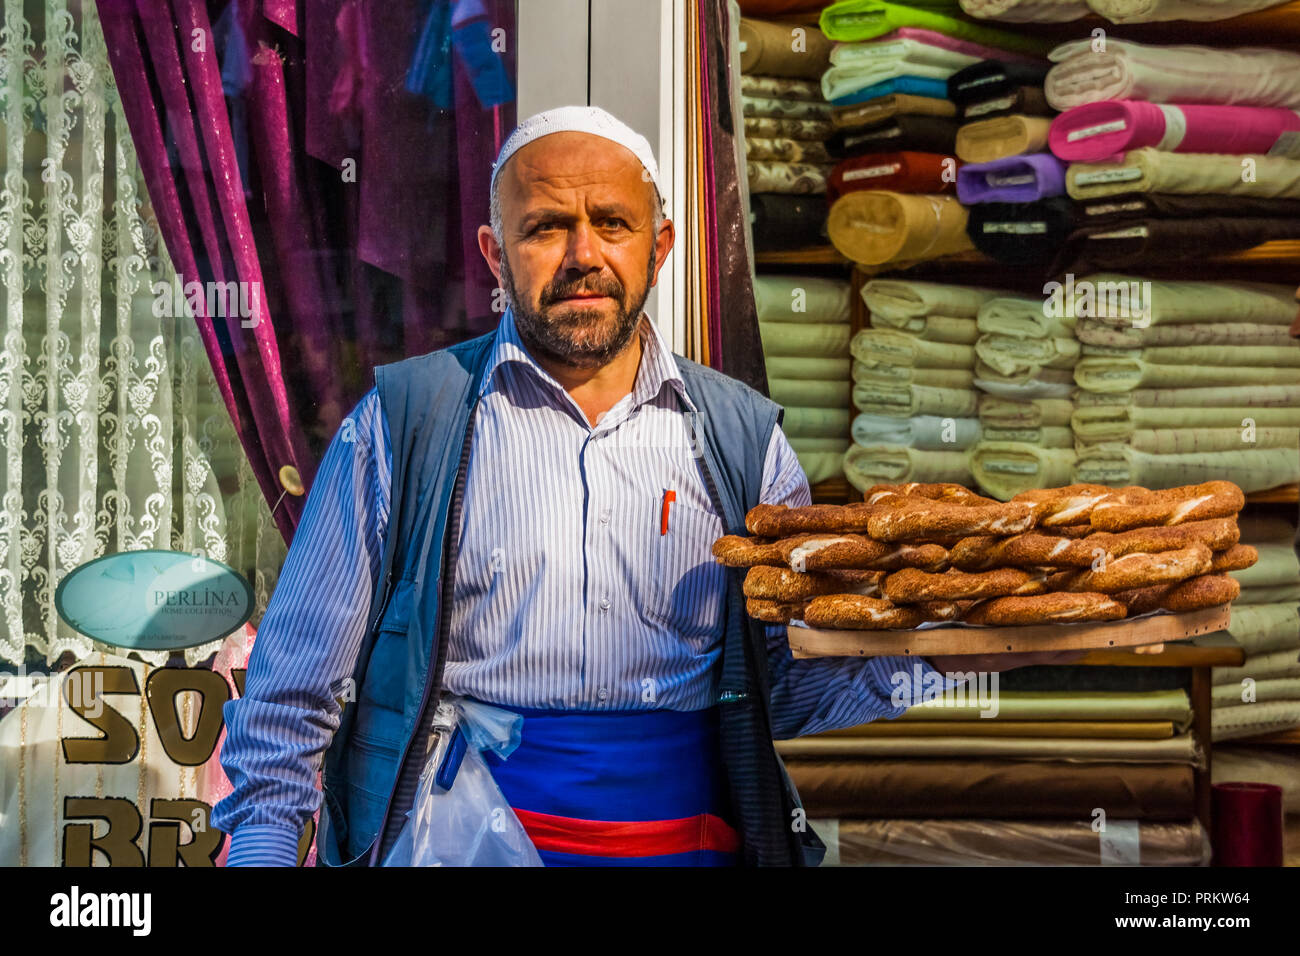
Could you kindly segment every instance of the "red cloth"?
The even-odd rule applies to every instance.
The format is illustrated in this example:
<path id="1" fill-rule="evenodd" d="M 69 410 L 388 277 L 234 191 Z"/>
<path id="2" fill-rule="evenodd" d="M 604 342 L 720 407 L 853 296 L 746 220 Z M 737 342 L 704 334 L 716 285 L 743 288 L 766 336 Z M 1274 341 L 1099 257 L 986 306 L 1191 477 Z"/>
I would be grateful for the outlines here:
<path id="1" fill-rule="evenodd" d="M 909 151 L 875 153 L 852 157 L 841 162 L 832 169 L 827 186 L 827 197 L 830 202 L 847 193 L 866 189 L 925 194 L 956 193 L 956 172 L 963 164 L 955 157 L 943 154 Z"/>

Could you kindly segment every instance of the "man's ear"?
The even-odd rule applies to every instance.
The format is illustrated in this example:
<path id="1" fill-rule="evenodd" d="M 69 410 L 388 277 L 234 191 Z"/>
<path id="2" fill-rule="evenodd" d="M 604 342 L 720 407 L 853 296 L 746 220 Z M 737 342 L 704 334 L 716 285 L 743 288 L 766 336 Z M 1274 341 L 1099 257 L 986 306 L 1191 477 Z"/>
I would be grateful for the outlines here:
<path id="1" fill-rule="evenodd" d="M 675 241 L 675 226 L 671 220 L 665 218 L 655 239 L 655 253 L 656 253 L 654 270 L 650 284 L 651 288 L 657 284 L 659 274 Z"/>
<path id="2" fill-rule="evenodd" d="M 501 258 L 503 250 L 492 231 L 491 227 L 487 225 L 479 225 L 477 236 L 480 251 L 490 269 L 499 282 L 501 281 Z"/>

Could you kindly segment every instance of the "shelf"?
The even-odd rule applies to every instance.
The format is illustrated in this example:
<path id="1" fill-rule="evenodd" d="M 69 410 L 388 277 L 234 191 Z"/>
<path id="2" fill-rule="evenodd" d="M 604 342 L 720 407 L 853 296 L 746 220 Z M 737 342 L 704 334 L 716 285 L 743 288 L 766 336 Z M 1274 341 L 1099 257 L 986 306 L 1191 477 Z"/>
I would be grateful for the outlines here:
<path id="1" fill-rule="evenodd" d="M 1253 745 L 1281 745 L 1300 746 L 1300 728 L 1292 728 L 1292 729 L 1243 738 L 1238 738 L 1223 742 L 1217 746 L 1242 744 Z"/>
<path id="2" fill-rule="evenodd" d="M 830 245 L 791 250 L 755 252 L 755 265 L 848 265 L 851 261 Z"/>
<path id="3" fill-rule="evenodd" d="M 1270 489 L 1252 493 L 1246 496 L 1247 504 L 1276 503 L 1295 503 L 1300 502 L 1300 484 L 1289 484 Z"/>
<path id="4" fill-rule="evenodd" d="M 1022 24 L 962 17 L 966 21 L 1018 33 L 1064 40 L 1089 37 L 1093 29 L 1102 28 L 1109 35 L 1131 40 L 1169 43 L 1221 45 L 1249 43 L 1283 45 L 1300 43 L 1300 0 L 1264 10 L 1216 22 L 1175 21 L 1143 24 L 1116 24 L 1095 15 L 1064 23 Z M 807 25 L 818 25 L 820 12 L 813 12 L 768 18 Z"/>

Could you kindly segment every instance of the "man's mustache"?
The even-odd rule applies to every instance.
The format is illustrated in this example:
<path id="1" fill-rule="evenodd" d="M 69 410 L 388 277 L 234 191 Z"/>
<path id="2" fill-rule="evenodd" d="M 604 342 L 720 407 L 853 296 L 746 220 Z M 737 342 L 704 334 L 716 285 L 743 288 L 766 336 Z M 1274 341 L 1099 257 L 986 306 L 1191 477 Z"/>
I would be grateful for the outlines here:
<path id="1" fill-rule="evenodd" d="M 550 285 L 542 293 L 539 304 L 545 306 L 566 298 L 582 294 L 598 294 L 608 296 L 621 302 L 624 298 L 625 290 L 621 283 L 614 280 L 596 280 L 576 284 Z"/>

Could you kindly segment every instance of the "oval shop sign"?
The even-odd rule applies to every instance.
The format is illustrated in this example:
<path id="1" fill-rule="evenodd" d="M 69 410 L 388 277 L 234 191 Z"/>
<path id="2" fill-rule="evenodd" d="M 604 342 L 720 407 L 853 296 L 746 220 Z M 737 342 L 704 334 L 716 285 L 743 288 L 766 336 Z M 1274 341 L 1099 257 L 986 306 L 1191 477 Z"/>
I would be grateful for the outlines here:
<path id="1" fill-rule="evenodd" d="M 54 600 L 58 613 L 72 628 L 91 638 L 115 646 L 145 650 L 178 650 L 220 639 L 243 625 L 252 614 L 253 592 L 245 577 L 219 561 L 185 552 L 158 550 L 139 550 L 104 556 L 74 568 L 59 584 Z"/>

